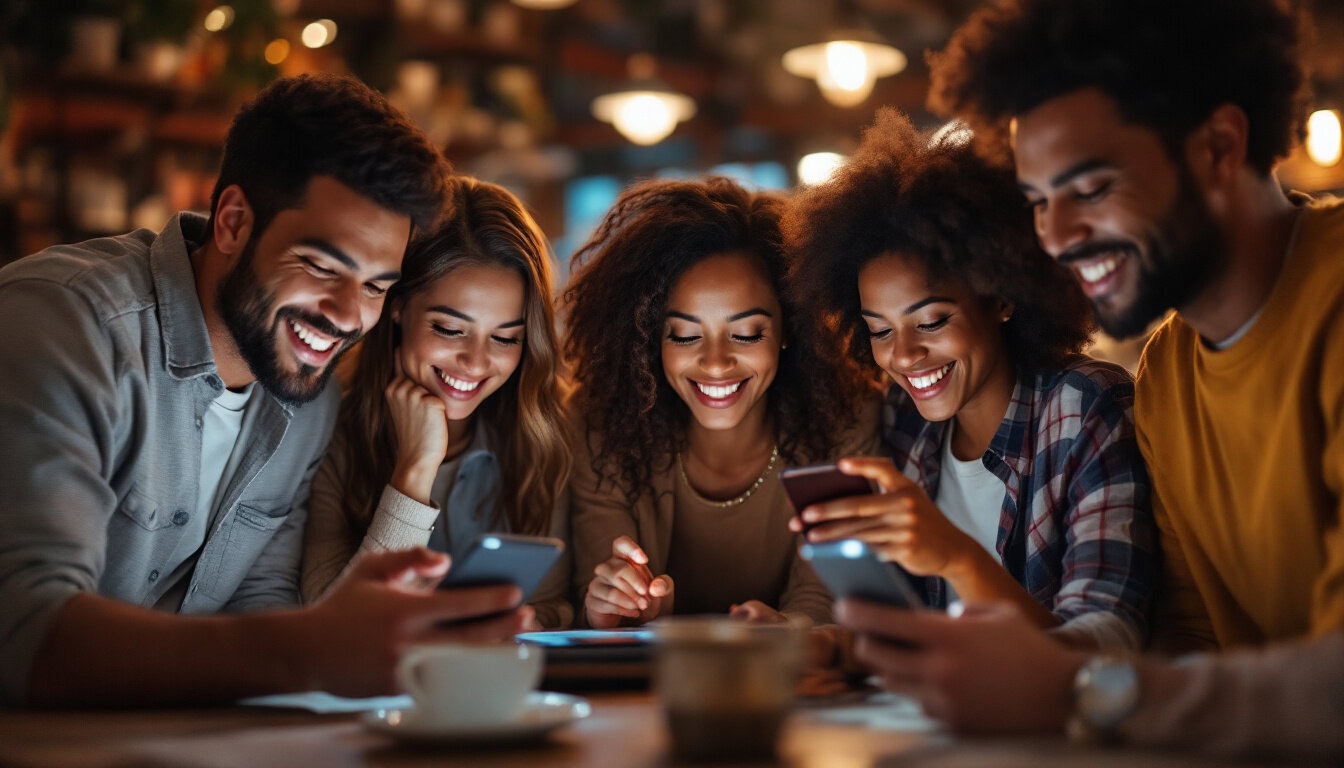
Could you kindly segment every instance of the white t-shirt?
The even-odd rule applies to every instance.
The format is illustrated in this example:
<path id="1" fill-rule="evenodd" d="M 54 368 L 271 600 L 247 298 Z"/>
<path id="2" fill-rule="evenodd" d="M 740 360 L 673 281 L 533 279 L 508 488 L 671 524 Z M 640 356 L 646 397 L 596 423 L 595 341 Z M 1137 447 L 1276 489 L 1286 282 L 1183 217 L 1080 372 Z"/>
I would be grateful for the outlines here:
<path id="1" fill-rule="evenodd" d="M 980 457 L 967 461 L 958 460 L 951 450 L 953 429 L 949 428 L 943 446 L 939 486 L 934 502 L 946 518 L 977 542 L 997 560 L 999 559 L 996 547 L 1003 500 L 1006 492 L 1006 485 L 984 465 Z M 955 591 L 947 584 L 947 603 L 956 599 Z"/>
<path id="2" fill-rule="evenodd" d="M 247 405 L 255 386 L 254 382 L 238 392 L 225 389 L 211 402 L 203 417 L 202 438 L 202 453 L 200 467 L 197 514 L 209 517 L 214 508 L 218 491 L 241 433 Z"/>
<path id="3" fill-rule="evenodd" d="M 197 502 L 194 510 L 181 510 L 187 514 L 182 535 L 174 549 L 167 577 L 162 581 L 165 591 L 155 600 L 155 606 L 162 610 L 177 611 L 183 598 L 200 549 L 205 541 L 224 478 L 233 475 L 244 451 L 234 449 L 246 445 L 245 420 L 248 405 L 256 386 L 255 382 L 237 392 L 225 389 L 209 404 L 202 418 L 202 443 Z"/>

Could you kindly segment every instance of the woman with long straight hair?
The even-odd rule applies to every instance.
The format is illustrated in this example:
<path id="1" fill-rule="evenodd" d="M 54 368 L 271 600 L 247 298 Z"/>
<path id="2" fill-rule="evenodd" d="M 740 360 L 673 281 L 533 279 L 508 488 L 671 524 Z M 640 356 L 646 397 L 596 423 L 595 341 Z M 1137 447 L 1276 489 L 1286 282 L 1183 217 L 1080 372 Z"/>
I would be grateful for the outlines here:
<path id="1" fill-rule="evenodd" d="M 302 591 L 306 601 L 317 599 L 359 553 L 427 546 L 460 560 L 480 532 L 565 535 L 564 494 L 571 462 L 563 426 L 561 365 L 554 326 L 552 272 L 544 236 L 516 198 L 502 187 L 459 176 L 452 184 L 451 215 L 438 231 L 413 245 L 404 259 L 402 279 L 390 290 L 380 322 L 362 342 L 327 459 L 315 478 L 305 539 Z M 557 566 L 531 599 L 541 627 L 567 626 L 573 615 L 567 598 L 568 561 Z"/>

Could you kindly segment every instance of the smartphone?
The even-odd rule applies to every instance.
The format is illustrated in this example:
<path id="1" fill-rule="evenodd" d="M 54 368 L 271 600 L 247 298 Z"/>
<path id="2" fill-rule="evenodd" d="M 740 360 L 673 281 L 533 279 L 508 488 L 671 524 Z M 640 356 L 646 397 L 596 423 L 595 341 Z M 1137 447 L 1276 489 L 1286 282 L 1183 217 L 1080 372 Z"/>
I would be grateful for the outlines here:
<path id="1" fill-rule="evenodd" d="M 901 572 L 892 564 L 882 561 L 861 541 L 854 539 L 803 544 L 800 555 L 809 562 L 818 576 L 836 598 L 854 597 L 900 607 L 915 608 L 924 603 Z"/>
<path id="2" fill-rule="evenodd" d="M 478 535 L 470 549 L 460 562 L 454 562 L 445 578 L 439 584 L 440 589 L 447 588 L 509 584 L 516 585 L 523 593 L 522 599 L 525 603 L 558 560 L 564 549 L 564 543 L 556 538 L 490 533 Z"/>
<path id="3" fill-rule="evenodd" d="M 824 464 L 804 467 L 783 469 L 780 474 L 780 480 L 794 510 L 794 515 L 800 515 L 801 511 L 811 505 L 851 496 L 876 494 L 878 490 L 876 484 L 869 478 L 842 473 L 835 464 Z M 817 524 L 804 523 L 804 534 Z"/>

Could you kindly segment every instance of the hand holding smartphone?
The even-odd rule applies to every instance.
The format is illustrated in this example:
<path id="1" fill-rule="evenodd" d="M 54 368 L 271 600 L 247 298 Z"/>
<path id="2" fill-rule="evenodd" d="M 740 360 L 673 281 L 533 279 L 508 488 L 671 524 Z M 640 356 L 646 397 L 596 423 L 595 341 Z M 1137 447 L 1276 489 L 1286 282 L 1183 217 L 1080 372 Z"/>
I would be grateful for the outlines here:
<path id="1" fill-rule="evenodd" d="M 448 573 L 439 585 L 440 589 L 448 588 L 510 584 L 516 585 L 522 591 L 522 602 L 526 602 L 557 561 L 564 550 L 564 543 L 556 538 L 490 533 L 477 536 L 472 547 L 460 562 L 454 562 Z"/>
<path id="2" fill-rule="evenodd" d="M 780 474 L 780 480 L 802 527 L 804 535 L 817 524 L 802 521 L 801 512 L 809 506 L 851 496 L 878 494 L 878 488 L 873 481 L 863 476 L 845 474 L 834 463 L 784 469 Z"/>
<path id="3" fill-rule="evenodd" d="M 800 553 L 811 565 L 822 581 L 837 599 L 852 597 L 904 608 L 914 608 L 922 605 L 923 601 L 893 564 L 881 560 L 861 541 L 854 539 L 803 545 Z"/>

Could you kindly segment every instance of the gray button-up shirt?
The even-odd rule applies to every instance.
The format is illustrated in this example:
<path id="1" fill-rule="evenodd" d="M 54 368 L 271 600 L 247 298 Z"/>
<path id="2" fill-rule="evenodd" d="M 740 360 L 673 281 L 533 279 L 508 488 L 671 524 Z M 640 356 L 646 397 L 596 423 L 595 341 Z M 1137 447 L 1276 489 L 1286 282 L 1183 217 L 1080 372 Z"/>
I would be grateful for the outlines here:
<path id="1" fill-rule="evenodd" d="M 174 550 L 188 523 L 211 510 L 196 510 L 204 412 L 222 388 L 195 287 L 189 252 L 205 235 L 205 218 L 182 212 L 157 235 L 147 230 L 48 249 L 0 269 L 0 702 L 21 701 L 33 658 L 65 600 L 80 592 L 91 592 L 150 608 L 173 586 L 168 576 L 179 563 Z M 241 611 L 297 604 L 299 563 L 309 486 L 330 438 L 340 396 L 333 385 L 303 407 L 288 407 L 266 393 L 254 401 L 251 432 L 235 471 L 221 479 L 217 512 L 186 584 L 179 612 Z"/>

